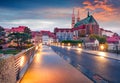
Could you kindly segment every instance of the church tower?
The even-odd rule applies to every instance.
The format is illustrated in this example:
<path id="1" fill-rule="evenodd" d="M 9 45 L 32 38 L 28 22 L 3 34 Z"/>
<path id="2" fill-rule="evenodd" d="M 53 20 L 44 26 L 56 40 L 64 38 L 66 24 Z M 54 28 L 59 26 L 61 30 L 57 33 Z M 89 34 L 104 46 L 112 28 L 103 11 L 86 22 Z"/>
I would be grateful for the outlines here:
<path id="1" fill-rule="evenodd" d="M 79 10 L 78 8 L 77 20 L 78 23 L 80 20 L 80 15 Z"/>
<path id="2" fill-rule="evenodd" d="M 73 9 L 72 20 L 71 28 L 74 28 L 75 23 L 75 19 L 74 8 Z"/>

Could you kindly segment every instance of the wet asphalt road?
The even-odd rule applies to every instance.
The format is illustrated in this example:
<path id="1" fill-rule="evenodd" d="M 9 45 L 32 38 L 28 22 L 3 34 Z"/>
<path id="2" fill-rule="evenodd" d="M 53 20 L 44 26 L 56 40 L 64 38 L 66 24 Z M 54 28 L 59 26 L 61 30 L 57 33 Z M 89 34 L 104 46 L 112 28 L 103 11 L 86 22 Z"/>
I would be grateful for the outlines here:
<path id="1" fill-rule="evenodd" d="M 67 61 L 72 65 L 78 69 L 83 73 L 89 78 L 95 82 L 98 83 L 98 82 L 103 83 L 120 83 L 120 60 L 110 59 L 111 58 L 106 58 L 99 56 L 95 56 L 97 55 L 90 54 L 83 52 L 80 50 L 69 49 L 60 47 L 52 46 L 51 46 L 53 50 L 57 53 L 63 58 Z"/>

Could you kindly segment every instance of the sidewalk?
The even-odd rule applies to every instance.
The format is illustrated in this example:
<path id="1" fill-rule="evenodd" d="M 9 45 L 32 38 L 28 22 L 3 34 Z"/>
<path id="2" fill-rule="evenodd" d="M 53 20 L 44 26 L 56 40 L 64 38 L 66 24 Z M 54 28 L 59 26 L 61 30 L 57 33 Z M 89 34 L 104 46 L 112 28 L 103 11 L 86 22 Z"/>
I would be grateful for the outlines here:
<path id="1" fill-rule="evenodd" d="M 43 46 L 41 51 L 38 52 L 35 56 L 33 61 L 31 65 L 26 73 L 23 78 L 22 78 L 20 83 L 92 83 L 92 81 L 90 80 L 80 72 L 65 61 L 59 56 L 54 52 L 53 51 L 50 47 L 44 46 Z"/>
<path id="2" fill-rule="evenodd" d="M 120 54 L 111 53 L 107 52 L 98 51 L 85 49 L 80 48 L 76 47 L 73 47 L 75 48 L 71 48 L 77 50 L 78 49 L 83 51 L 84 52 L 92 54 L 102 56 L 100 57 L 105 57 L 115 59 L 120 60 Z"/>
<path id="3" fill-rule="evenodd" d="M 111 53 L 99 51 L 86 50 L 84 48 L 83 51 L 88 53 L 98 55 L 104 57 L 115 59 L 120 60 L 120 54 Z"/>

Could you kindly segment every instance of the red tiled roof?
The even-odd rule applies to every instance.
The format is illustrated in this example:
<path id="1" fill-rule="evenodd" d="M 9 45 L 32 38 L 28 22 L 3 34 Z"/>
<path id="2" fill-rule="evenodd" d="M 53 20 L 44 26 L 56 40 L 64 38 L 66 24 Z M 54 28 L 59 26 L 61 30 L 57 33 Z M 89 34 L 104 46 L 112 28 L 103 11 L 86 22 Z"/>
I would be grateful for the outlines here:
<path id="1" fill-rule="evenodd" d="M 112 43 L 117 42 L 120 40 L 119 37 L 108 37 L 107 40 L 108 43 Z"/>
<path id="2" fill-rule="evenodd" d="M 20 26 L 18 27 L 11 27 L 13 28 L 9 31 L 14 32 L 24 32 L 24 31 L 26 27 L 27 26 Z"/>

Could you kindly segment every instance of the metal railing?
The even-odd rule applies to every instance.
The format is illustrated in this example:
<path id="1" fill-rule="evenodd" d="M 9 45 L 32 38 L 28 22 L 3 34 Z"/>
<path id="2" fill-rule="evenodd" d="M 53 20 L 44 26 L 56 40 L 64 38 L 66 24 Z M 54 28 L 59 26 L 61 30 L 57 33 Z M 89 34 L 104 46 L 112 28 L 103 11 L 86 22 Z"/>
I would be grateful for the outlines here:
<path id="1" fill-rule="evenodd" d="M 35 47 L 36 46 L 32 47 L 26 50 L 24 50 L 18 54 L 17 55 L 16 54 L 14 58 L 15 60 L 15 70 L 16 76 L 16 80 L 19 80 L 25 73 L 31 63 L 32 62 L 35 51 Z"/>

